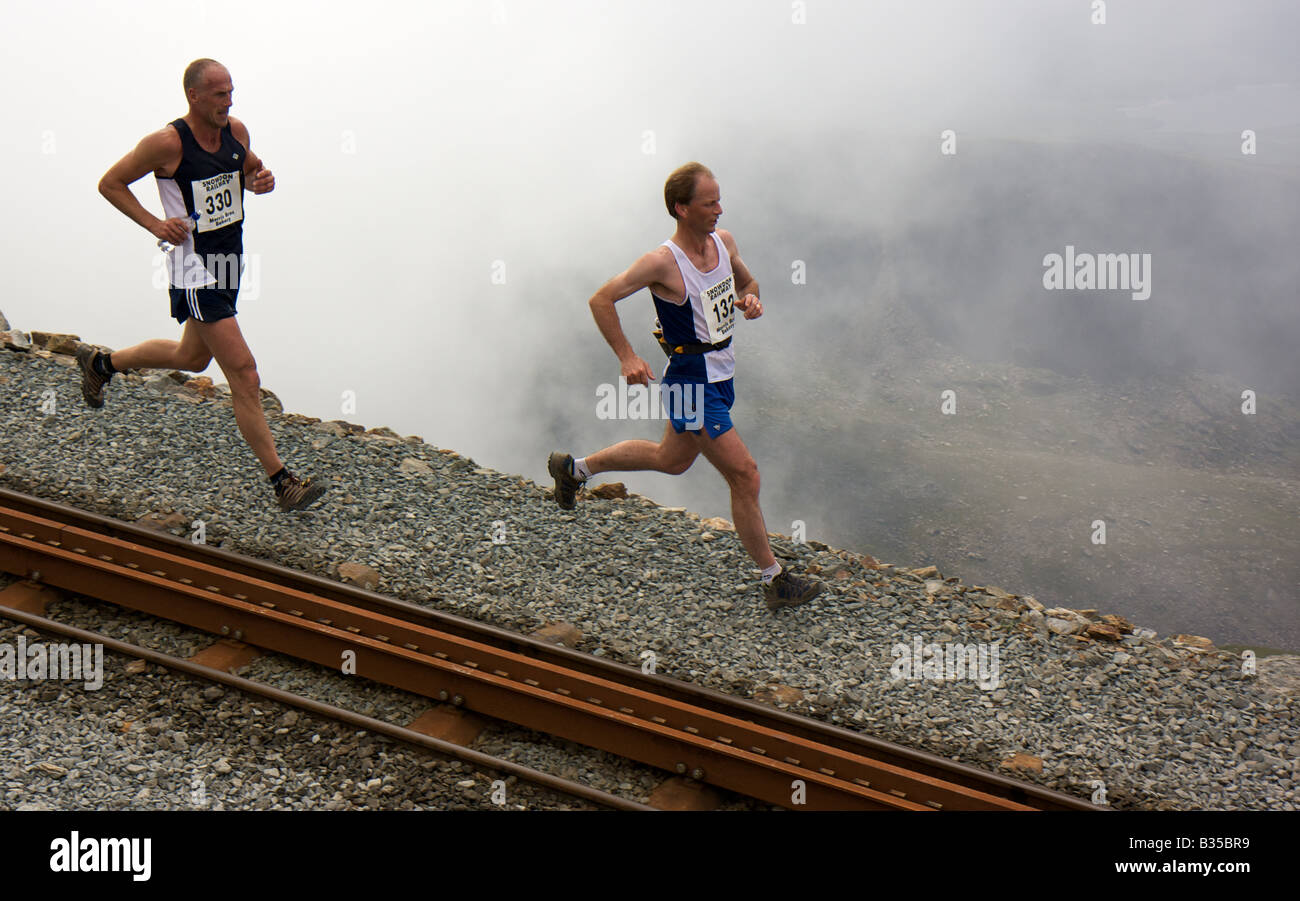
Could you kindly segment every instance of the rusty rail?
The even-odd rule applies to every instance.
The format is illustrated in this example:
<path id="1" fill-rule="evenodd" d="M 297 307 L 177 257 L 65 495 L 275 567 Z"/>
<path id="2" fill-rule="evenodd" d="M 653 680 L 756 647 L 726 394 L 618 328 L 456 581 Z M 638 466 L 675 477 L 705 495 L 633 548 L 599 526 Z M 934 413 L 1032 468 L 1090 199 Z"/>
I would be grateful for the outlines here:
<path id="1" fill-rule="evenodd" d="M 510 774 L 544 787 L 614 809 L 652 811 L 656 808 L 610 794 L 585 785 L 480 752 L 403 727 L 187 660 L 23 611 L 0 606 L 0 617 L 21 622 L 29 627 L 84 643 L 100 644 L 109 650 L 141 659 L 198 678 L 218 683 L 233 689 L 341 722 L 415 746 L 500 772 Z"/>
<path id="2" fill-rule="evenodd" d="M 222 551 L 202 547 L 46 502 L 0 492 L 0 567 L 15 573 L 335 668 L 347 658 L 358 675 L 599 748 L 777 804 L 789 806 L 794 782 L 804 782 L 804 809 L 1093 809 L 1084 801 L 694 687 L 547 644 Z"/>

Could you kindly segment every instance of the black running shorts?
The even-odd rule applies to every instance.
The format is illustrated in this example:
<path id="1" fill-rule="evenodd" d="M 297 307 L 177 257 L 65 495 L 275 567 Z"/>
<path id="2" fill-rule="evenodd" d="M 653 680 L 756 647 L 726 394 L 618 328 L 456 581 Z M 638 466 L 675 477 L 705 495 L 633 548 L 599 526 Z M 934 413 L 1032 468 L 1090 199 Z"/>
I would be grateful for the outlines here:
<path id="1" fill-rule="evenodd" d="M 202 322 L 213 322 L 236 315 L 236 302 L 238 289 L 200 287 L 196 288 L 179 288 L 171 287 L 169 291 L 171 306 L 171 315 L 180 323 L 184 323 L 190 317 Z"/>

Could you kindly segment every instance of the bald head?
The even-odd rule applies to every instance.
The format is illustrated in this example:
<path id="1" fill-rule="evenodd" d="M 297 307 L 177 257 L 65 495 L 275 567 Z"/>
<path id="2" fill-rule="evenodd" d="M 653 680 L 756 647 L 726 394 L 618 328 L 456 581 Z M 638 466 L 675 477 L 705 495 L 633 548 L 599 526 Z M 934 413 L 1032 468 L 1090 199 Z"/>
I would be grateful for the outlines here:
<path id="1" fill-rule="evenodd" d="M 190 91 L 199 89 L 208 73 L 215 68 L 225 74 L 225 67 L 216 60 L 208 58 L 202 58 L 194 61 L 187 66 L 183 76 L 183 87 L 188 97 Z"/>
<path id="2" fill-rule="evenodd" d="M 187 117 L 191 127 L 210 128 L 218 132 L 229 124 L 229 110 L 232 104 L 233 86 L 228 70 L 217 61 L 205 58 L 194 61 L 187 67 L 183 79 L 189 110 Z"/>

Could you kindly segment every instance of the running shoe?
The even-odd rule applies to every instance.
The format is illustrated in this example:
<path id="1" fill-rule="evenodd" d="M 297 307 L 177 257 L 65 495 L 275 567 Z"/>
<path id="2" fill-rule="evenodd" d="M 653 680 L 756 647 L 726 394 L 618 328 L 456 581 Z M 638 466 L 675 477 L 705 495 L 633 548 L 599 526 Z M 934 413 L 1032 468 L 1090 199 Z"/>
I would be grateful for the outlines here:
<path id="1" fill-rule="evenodd" d="M 82 376 L 81 385 L 85 401 L 91 408 L 102 408 L 104 404 L 103 389 L 112 376 L 103 376 L 95 369 L 94 362 L 100 353 L 94 347 L 82 346 L 77 351 L 76 356 Z"/>
<path id="2" fill-rule="evenodd" d="M 771 582 L 763 586 L 766 603 L 769 611 L 775 611 L 781 608 L 801 605 L 811 600 L 821 593 L 823 587 L 821 583 L 814 580 L 800 578 L 783 569 Z"/>
<path id="3" fill-rule="evenodd" d="M 578 479 L 573 473 L 573 459 L 571 455 L 554 452 L 548 457 L 548 470 L 555 480 L 554 496 L 557 503 L 562 509 L 569 510 L 575 508 L 577 491 L 584 484 L 584 480 Z"/>
<path id="4" fill-rule="evenodd" d="M 311 477 L 301 481 L 297 476 L 290 472 L 275 487 L 275 492 L 281 509 L 286 512 L 301 510 L 307 507 L 323 495 L 325 491 L 325 487 L 319 484 L 314 483 Z"/>

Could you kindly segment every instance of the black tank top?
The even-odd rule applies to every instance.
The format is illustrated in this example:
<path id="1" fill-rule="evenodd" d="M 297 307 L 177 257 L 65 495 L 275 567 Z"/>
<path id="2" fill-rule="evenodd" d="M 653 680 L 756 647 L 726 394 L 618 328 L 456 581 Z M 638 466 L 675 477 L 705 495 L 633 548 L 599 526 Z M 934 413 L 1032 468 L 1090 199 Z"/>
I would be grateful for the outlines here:
<path id="1" fill-rule="evenodd" d="M 193 251 L 206 260 L 209 254 L 242 254 L 243 196 L 243 169 L 247 154 L 246 148 L 234 137 L 229 123 L 222 129 L 220 146 L 214 154 L 199 145 L 185 119 L 177 119 L 171 123 L 176 129 L 182 141 L 182 160 L 170 179 L 159 179 L 165 209 L 169 193 L 175 200 L 176 194 L 165 189 L 164 181 L 174 182 L 174 187 L 184 205 L 184 213 L 167 209 L 168 215 L 186 215 L 198 212 L 199 216 L 192 233 L 194 244 Z"/>

